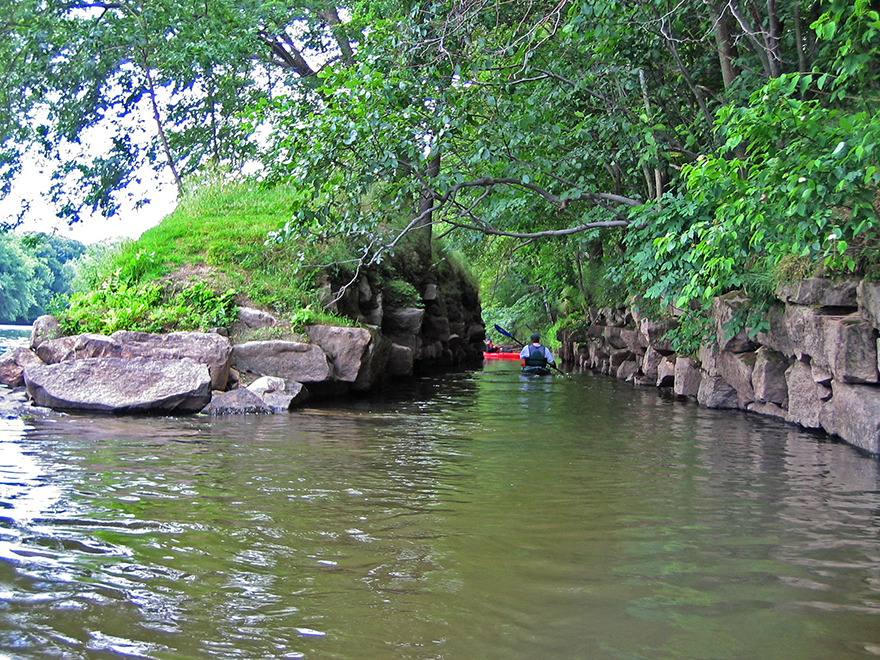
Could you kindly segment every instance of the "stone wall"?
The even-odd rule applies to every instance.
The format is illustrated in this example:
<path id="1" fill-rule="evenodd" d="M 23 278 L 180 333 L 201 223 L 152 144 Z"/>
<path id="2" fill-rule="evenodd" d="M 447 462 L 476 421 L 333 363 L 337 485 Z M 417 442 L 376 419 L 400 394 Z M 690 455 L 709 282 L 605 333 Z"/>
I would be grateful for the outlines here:
<path id="1" fill-rule="evenodd" d="M 749 302 L 733 293 L 713 301 L 714 340 L 702 346 L 698 356 L 677 356 L 663 336 L 677 322 L 673 319 L 660 321 L 640 317 L 637 313 L 606 308 L 590 310 L 588 324 L 580 329 L 560 331 L 558 338 L 562 343 L 560 357 L 564 363 L 592 369 L 636 384 L 668 388 L 707 407 L 738 409 L 771 416 L 809 429 L 823 430 L 870 454 L 880 455 L 880 372 L 878 368 L 878 338 L 880 327 L 880 285 L 866 282 L 834 282 L 822 279 L 810 279 L 778 289 L 778 302 L 767 315 L 769 329 L 750 338 L 744 331 L 730 337 L 726 327 L 738 309 Z"/>

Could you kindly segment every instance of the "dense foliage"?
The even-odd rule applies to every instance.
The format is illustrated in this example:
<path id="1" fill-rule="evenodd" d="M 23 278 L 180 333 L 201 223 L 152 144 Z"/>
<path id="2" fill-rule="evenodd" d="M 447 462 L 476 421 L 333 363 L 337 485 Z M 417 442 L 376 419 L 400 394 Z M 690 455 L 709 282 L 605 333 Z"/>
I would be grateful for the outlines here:
<path id="1" fill-rule="evenodd" d="M 296 189 L 285 217 L 274 227 L 269 252 L 287 244 L 301 263 L 313 262 L 310 247 L 346 237 L 354 251 L 335 266 L 351 277 L 407 248 L 427 259 L 439 234 L 469 258 L 482 281 L 488 319 L 518 329 L 547 327 L 562 316 L 636 296 L 656 314 L 673 305 L 690 311 L 694 326 L 681 336 L 682 348 L 692 347 L 707 303 L 716 295 L 743 288 L 759 303 L 779 279 L 813 273 L 877 275 L 878 182 L 880 14 L 871 0 L 702 0 L 563 0 L 523 2 L 353 2 L 340 12 L 332 4 L 171 0 L 59 6 L 26 0 L 5 16 L 9 118 L 1 133 L 9 175 L 27 143 L 60 150 L 103 117 L 120 116 L 142 98 L 152 105 L 154 126 L 152 153 L 179 177 L 211 158 L 233 165 L 259 159 L 261 180 Z M 111 195 L 136 171 L 124 132 L 107 156 L 77 170 Z M 107 42 L 115 45 L 93 63 L 83 53 Z M 105 209 L 101 196 L 87 198 Z"/>
<path id="2" fill-rule="evenodd" d="M 0 323 L 10 323 L 27 324 L 51 309 L 56 299 L 69 293 L 74 273 L 73 266 L 75 261 L 85 250 L 85 246 L 78 242 L 55 235 L 37 234 L 18 234 L 10 232 L 0 232 Z"/>

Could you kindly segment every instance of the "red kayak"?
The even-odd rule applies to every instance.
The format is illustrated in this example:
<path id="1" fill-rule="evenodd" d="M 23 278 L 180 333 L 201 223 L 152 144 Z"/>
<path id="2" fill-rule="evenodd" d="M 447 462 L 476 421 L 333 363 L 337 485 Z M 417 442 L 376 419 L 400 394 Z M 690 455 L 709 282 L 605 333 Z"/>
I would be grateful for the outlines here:
<path id="1" fill-rule="evenodd" d="M 520 359 L 519 353 L 511 353 L 497 352 L 495 353 L 483 352 L 484 359 L 499 359 L 516 360 Z"/>

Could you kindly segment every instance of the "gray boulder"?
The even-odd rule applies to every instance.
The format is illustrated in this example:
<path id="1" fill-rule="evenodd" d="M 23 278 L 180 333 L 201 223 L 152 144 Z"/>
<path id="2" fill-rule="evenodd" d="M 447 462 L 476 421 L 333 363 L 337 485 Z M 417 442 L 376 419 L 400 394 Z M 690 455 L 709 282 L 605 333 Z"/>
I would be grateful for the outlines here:
<path id="1" fill-rule="evenodd" d="M 821 278 L 809 278 L 794 283 L 781 285 L 777 289 L 777 296 L 783 301 L 799 305 L 823 307 L 856 307 L 858 283 L 853 281 L 838 282 Z"/>
<path id="2" fill-rule="evenodd" d="M 869 385 L 851 384 L 835 381 L 832 386 L 834 395 L 824 406 L 821 416 L 822 426 L 830 433 L 838 436 L 847 442 L 875 455 L 880 454 L 880 389 Z"/>
<path id="3" fill-rule="evenodd" d="M 264 376 L 277 376 L 286 380 L 308 384 L 326 383 L 333 380 L 332 366 L 327 356 L 320 346 L 306 343 L 278 340 L 248 342 L 234 346 L 232 353 L 232 367 L 240 372 Z"/>
<path id="4" fill-rule="evenodd" d="M 825 334 L 825 362 L 836 380 L 853 383 L 878 383 L 877 331 L 858 314 L 844 317 L 826 317 L 824 326 Z"/>
<path id="5" fill-rule="evenodd" d="M 384 376 L 392 343 L 376 330 L 333 326 L 316 325 L 307 327 L 305 331 L 311 342 L 320 346 L 332 361 L 336 380 L 352 384 L 352 389 L 359 391 L 369 390 Z"/>
<path id="6" fill-rule="evenodd" d="M 756 359 L 752 375 L 752 385 L 756 401 L 760 403 L 771 403 L 781 406 L 786 406 L 788 398 L 788 392 L 785 374 L 790 365 L 788 359 L 782 354 L 763 346 L 756 352 Z"/>
<path id="7" fill-rule="evenodd" d="M 149 412 L 180 413 L 198 412 L 211 400 L 211 378 L 206 366 L 189 359 L 155 359 L 142 358 L 95 358 L 71 361 L 50 365 L 34 365 L 25 368 L 24 377 L 28 393 L 35 405 L 58 410 L 127 413 Z"/>
<path id="8" fill-rule="evenodd" d="M 21 347 L 9 350 L 0 355 L 0 384 L 13 388 L 20 387 L 24 385 L 23 372 L 26 366 L 43 364 L 39 357 L 32 351 L 24 347 Z"/>
<path id="9" fill-rule="evenodd" d="M 681 396 L 696 397 L 698 393 L 702 377 L 700 369 L 694 364 L 694 360 L 688 357 L 680 356 L 676 359 L 675 366 L 673 390 L 675 394 Z"/>
<path id="10" fill-rule="evenodd" d="M 63 333 L 61 329 L 59 321 L 55 316 L 49 315 L 42 315 L 37 318 L 32 325 L 30 340 L 30 348 L 34 349 L 45 341 L 61 337 Z"/>
<path id="11" fill-rule="evenodd" d="M 215 395 L 207 406 L 200 411 L 205 414 L 216 415 L 267 414 L 271 414 L 275 411 L 269 406 L 256 394 L 245 388 L 241 388 Z"/>
<path id="12" fill-rule="evenodd" d="M 270 408 L 275 412 L 285 412 L 305 402 L 310 396 L 308 390 L 300 383 L 286 380 L 278 377 L 265 376 L 258 379 L 246 388 L 256 395 Z"/>
<path id="13" fill-rule="evenodd" d="M 138 332 L 119 331 L 112 334 L 110 338 L 121 345 L 120 357 L 143 357 L 167 359 L 191 359 L 206 366 L 211 374 L 212 388 L 219 390 L 225 389 L 229 374 L 232 346 L 228 338 L 215 333 L 189 332 L 176 332 L 165 334 L 154 334 Z"/>
<path id="14" fill-rule="evenodd" d="M 122 358 L 143 357 L 161 359 L 190 359 L 207 366 L 211 375 L 213 389 L 225 389 L 228 378 L 232 346 L 228 339 L 218 334 L 195 332 L 177 332 L 165 334 L 154 334 L 141 332 L 119 331 L 109 336 L 88 333 L 44 341 L 37 346 L 36 351 L 41 360 L 47 364 L 56 364 L 70 361 L 106 357 L 117 357 Z"/>
<path id="15" fill-rule="evenodd" d="M 739 399 L 736 390 L 719 376 L 711 376 L 707 374 L 702 378 L 697 395 L 697 399 L 699 404 L 709 408 L 731 409 L 735 409 L 739 407 Z"/>
<path id="16" fill-rule="evenodd" d="M 812 369 L 808 363 L 798 360 L 793 363 L 786 372 L 786 379 L 788 394 L 788 411 L 787 420 L 807 428 L 821 428 L 820 419 L 823 403 L 831 392 L 828 388 L 816 383 L 812 375 Z"/>

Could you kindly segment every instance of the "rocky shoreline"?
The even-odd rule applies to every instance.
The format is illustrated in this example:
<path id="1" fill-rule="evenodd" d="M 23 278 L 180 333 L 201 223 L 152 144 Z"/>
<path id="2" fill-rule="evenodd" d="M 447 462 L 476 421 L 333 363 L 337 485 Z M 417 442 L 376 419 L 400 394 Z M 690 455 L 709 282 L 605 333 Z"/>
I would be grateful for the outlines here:
<path id="1" fill-rule="evenodd" d="M 423 307 L 398 308 L 386 305 L 360 287 L 362 304 L 367 306 L 375 325 L 365 323 L 360 327 L 317 325 L 305 327 L 301 338 L 232 341 L 225 332 L 175 332 L 164 334 L 121 331 L 109 335 L 89 334 L 62 336 L 57 318 L 42 316 L 33 325 L 29 346 L 9 350 L 0 357 L 0 417 L 23 417 L 44 414 L 47 410 L 121 414 L 223 414 L 280 413 L 299 406 L 312 397 L 343 396 L 371 391 L 392 379 L 409 376 L 427 367 L 473 364 L 481 361 L 485 329 L 480 319 L 479 304 L 469 306 L 456 291 L 444 296 L 440 286 L 430 283 L 423 293 Z M 278 328 L 279 322 L 265 311 L 240 307 L 237 337 L 248 337 L 248 331 Z"/>
<path id="2" fill-rule="evenodd" d="M 871 455 L 880 456 L 880 371 L 878 367 L 878 338 L 880 334 L 880 284 L 850 281 L 840 282 L 815 278 L 778 288 L 777 301 L 766 317 L 769 329 L 750 338 L 744 330 L 732 336 L 728 333 L 729 322 L 749 301 L 736 293 L 715 299 L 712 310 L 715 327 L 714 338 L 702 346 L 698 355 L 677 355 L 663 336 L 677 323 L 674 318 L 659 320 L 643 318 L 634 310 L 592 309 L 584 326 L 560 331 L 557 338 L 562 342 L 560 357 L 564 363 L 595 370 L 637 384 L 671 389 L 676 395 L 692 398 L 705 407 L 736 409 L 769 416 L 809 429 L 824 431 Z"/>

